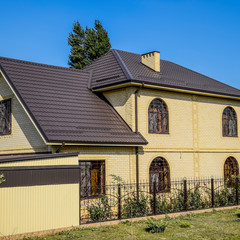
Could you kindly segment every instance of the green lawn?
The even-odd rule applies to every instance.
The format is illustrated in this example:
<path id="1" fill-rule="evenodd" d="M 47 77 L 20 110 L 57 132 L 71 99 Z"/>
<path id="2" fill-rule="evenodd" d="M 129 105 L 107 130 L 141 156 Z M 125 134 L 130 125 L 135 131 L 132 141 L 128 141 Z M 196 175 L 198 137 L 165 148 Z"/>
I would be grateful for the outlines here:
<path id="1" fill-rule="evenodd" d="M 127 221 L 121 223 L 117 225 L 96 228 L 76 229 L 52 235 L 49 235 L 42 237 L 27 238 L 30 239 L 44 239 L 48 240 L 53 239 L 85 239 L 89 240 L 94 239 L 102 240 L 100 239 L 122 240 L 135 239 L 139 240 L 144 239 L 152 239 L 150 240 L 159 239 L 187 240 L 198 239 L 218 239 L 216 240 L 225 239 L 232 239 L 240 240 L 240 218 L 236 216 L 237 209 L 232 210 L 218 211 L 214 211 L 207 213 L 195 214 L 187 215 L 171 219 L 169 218 L 162 220 L 157 220 L 167 222 L 168 226 L 164 233 L 151 233 L 146 231 L 147 225 L 146 221 L 134 222 L 131 226 L 131 223 Z"/>

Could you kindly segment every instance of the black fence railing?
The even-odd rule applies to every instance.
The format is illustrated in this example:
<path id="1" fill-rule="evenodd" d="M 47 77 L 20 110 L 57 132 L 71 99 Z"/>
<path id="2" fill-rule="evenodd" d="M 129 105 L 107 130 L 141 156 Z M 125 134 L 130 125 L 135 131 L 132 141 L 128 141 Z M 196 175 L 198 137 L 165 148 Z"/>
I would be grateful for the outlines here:
<path id="1" fill-rule="evenodd" d="M 81 223 L 92 222 L 96 222 L 135 217 L 138 217 L 176 212 L 201 209 L 224 206 L 231 206 L 239 204 L 239 192 L 240 194 L 239 178 L 232 178 L 231 181 L 226 181 L 222 178 L 204 178 L 196 180 L 189 179 L 177 180 L 172 180 L 170 185 L 163 187 L 164 184 L 157 182 L 150 183 L 148 182 L 142 182 L 137 185 L 136 183 L 113 184 L 102 186 L 98 186 L 81 188 L 79 192 L 87 192 L 89 195 L 84 194 L 80 199 L 80 213 Z"/>

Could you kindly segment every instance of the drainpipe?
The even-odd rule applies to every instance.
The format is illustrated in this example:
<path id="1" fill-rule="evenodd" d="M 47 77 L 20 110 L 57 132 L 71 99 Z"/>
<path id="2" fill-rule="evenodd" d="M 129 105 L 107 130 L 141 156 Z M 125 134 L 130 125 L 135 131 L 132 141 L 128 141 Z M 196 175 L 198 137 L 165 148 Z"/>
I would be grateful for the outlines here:
<path id="1" fill-rule="evenodd" d="M 59 153 L 61 149 L 65 146 L 65 143 L 63 141 L 62 144 L 56 151 L 56 153 Z"/>
<path id="2" fill-rule="evenodd" d="M 135 94 L 134 92 L 135 96 L 135 133 L 138 133 L 138 92 L 144 87 L 144 83 L 142 83 L 142 86 L 136 89 Z M 136 186 L 137 196 L 137 200 L 139 200 L 139 149 L 137 146 L 135 150 L 136 158 Z"/>

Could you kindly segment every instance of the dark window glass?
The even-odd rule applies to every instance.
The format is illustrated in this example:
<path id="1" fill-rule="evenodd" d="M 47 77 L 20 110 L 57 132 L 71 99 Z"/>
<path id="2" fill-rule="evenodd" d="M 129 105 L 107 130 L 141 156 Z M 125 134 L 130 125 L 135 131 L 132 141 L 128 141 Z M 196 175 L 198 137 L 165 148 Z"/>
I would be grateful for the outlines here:
<path id="1" fill-rule="evenodd" d="M 154 99 L 150 104 L 149 106 L 148 113 L 149 131 L 149 133 L 156 133 L 165 134 L 169 133 L 169 124 L 168 109 L 166 103 L 162 100 L 158 99 Z"/>
<path id="2" fill-rule="evenodd" d="M 222 126 L 223 136 L 232 137 L 236 137 L 238 136 L 237 129 L 237 116 L 235 110 L 231 107 L 226 107 L 223 112 L 222 121 Z"/>
<path id="3" fill-rule="evenodd" d="M 6 135 L 11 134 L 11 101 L 10 99 L 8 100 L 0 101 L 0 135 Z"/>
<path id="4" fill-rule="evenodd" d="M 104 193 L 105 177 L 105 165 L 104 161 L 79 161 L 80 169 L 80 187 L 81 197 L 91 197 L 99 195 Z"/>
<path id="5" fill-rule="evenodd" d="M 224 167 L 224 179 L 227 183 L 228 187 L 232 187 L 233 183 L 234 183 L 234 178 L 239 175 L 239 168 L 237 160 L 233 157 L 229 157 L 225 162 Z"/>
<path id="6" fill-rule="evenodd" d="M 150 188 L 150 192 L 153 192 L 154 181 L 156 184 L 156 192 L 166 192 L 170 191 L 171 184 L 170 181 L 170 170 L 168 162 L 163 158 L 161 157 L 156 157 L 152 162 L 150 166 L 149 174 Z"/>

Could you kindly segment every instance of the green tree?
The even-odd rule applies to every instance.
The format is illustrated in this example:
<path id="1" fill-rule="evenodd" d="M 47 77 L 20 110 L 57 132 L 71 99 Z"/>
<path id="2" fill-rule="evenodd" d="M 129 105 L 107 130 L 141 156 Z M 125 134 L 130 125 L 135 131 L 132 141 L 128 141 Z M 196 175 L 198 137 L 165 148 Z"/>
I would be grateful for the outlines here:
<path id="1" fill-rule="evenodd" d="M 99 20 L 95 20 L 95 24 L 94 28 L 90 28 L 86 27 L 85 31 L 78 21 L 74 23 L 73 27 L 73 31 L 69 35 L 67 44 L 71 46 L 71 50 L 68 63 L 71 67 L 79 69 L 83 68 L 85 66 L 101 56 L 110 50 L 111 46 L 107 31 L 103 27 Z"/>

